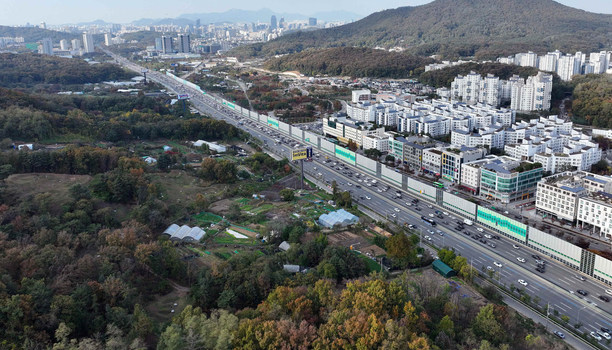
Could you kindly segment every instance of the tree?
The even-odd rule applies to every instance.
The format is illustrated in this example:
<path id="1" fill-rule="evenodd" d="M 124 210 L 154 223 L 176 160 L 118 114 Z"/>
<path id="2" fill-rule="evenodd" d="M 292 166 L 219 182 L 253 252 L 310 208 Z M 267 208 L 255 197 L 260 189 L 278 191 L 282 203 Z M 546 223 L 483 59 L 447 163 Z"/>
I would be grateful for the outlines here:
<path id="1" fill-rule="evenodd" d="M 4 182 L 4 180 L 14 173 L 14 169 L 12 165 L 10 164 L 6 164 L 1 166 L 0 167 L 0 180 Z"/>
<path id="2" fill-rule="evenodd" d="M 281 190 L 279 194 L 284 201 L 291 201 L 294 199 L 295 195 L 293 190 L 291 189 L 286 188 L 282 190 Z"/>
<path id="3" fill-rule="evenodd" d="M 437 329 L 438 332 L 443 332 L 450 336 L 452 338 L 454 335 L 454 324 L 453 322 L 448 315 L 445 315 L 440 321 L 438 324 Z"/>
<path id="4" fill-rule="evenodd" d="M 382 155 L 382 152 L 377 149 L 373 148 L 368 149 L 364 150 L 364 153 L 367 157 L 377 159 Z"/>
<path id="5" fill-rule="evenodd" d="M 87 199 L 91 198 L 91 193 L 89 189 L 84 185 L 80 183 L 75 183 L 69 187 L 69 192 L 72 198 L 75 202 L 79 201 L 83 199 Z"/>
<path id="6" fill-rule="evenodd" d="M 413 254 L 416 256 L 416 252 L 413 252 L 414 247 L 410 239 L 404 234 L 400 233 L 391 237 L 386 241 L 385 245 L 387 252 L 387 256 L 393 261 L 394 265 L 402 269 L 407 268 L 411 262 L 411 258 Z"/>
<path id="7" fill-rule="evenodd" d="M 358 147 L 357 143 L 352 140 L 349 140 L 347 145 L 350 151 L 356 151 Z"/>
<path id="8" fill-rule="evenodd" d="M 161 170 L 166 170 L 173 164 L 172 157 L 171 155 L 167 153 L 162 153 L 157 160 L 157 168 Z"/>
<path id="9" fill-rule="evenodd" d="M 251 177 L 250 173 L 243 169 L 242 168 L 237 174 L 238 177 L 244 180 L 249 179 Z"/>
<path id="10" fill-rule="evenodd" d="M 489 304 L 481 308 L 473 323 L 472 328 L 475 335 L 489 341 L 495 345 L 499 344 L 506 339 L 506 331 L 500 322 L 499 318 L 502 318 L 496 313 L 499 311 L 494 304 Z"/>
<path id="11" fill-rule="evenodd" d="M 230 205 L 227 216 L 229 220 L 235 220 L 239 218 L 241 214 L 240 204 L 234 202 Z"/>
<path id="12" fill-rule="evenodd" d="M 388 162 L 395 162 L 395 157 L 391 155 L 387 155 L 385 158 L 385 161 Z"/>

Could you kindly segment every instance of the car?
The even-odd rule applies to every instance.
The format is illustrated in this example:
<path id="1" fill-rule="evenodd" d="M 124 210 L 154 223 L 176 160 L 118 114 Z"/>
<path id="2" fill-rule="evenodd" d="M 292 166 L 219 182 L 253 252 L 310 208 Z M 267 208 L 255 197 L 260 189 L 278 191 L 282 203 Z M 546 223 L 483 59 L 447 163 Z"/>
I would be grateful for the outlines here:
<path id="1" fill-rule="evenodd" d="M 443 215 L 447 216 L 450 214 L 447 212 L 443 212 Z"/>
<path id="2" fill-rule="evenodd" d="M 473 239 L 478 240 L 478 237 L 476 236 L 472 236 Z"/>
<path id="3" fill-rule="evenodd" d="M 494 243 L 490 243 L 489 246 L 492 248 L 496 248 L 496 245 Z"/>
<path id="4" fill-rule="evenodd" d="M 431 205 L 426 205 L 429 206 L 427 207 L 431 209 L 432 208 L 434 207 Z"/>
<path id="5" fill-rule="evenodd" d="M 492 237 L 494 238 L 492 239 L 500 240 L 500 237 L 496 235 Z"/>
<path id="6" fill-rule="evenodd" d="M 394 213 L 392 213 L 389 215 L 395 218 L 398 216 Z"/>
<path id="7" fill-rule="evenodd" d="M 428 215 L 433 218 L 434 216 L 435 218 L 435 215 L 431 213 Z"/>
<path id="8" fill-rule="evenodd" d="M 533 254 L 535 255 L 532 255 L 532 259 L 533 258 L 537 260 L 541 260 L 541 258 L 537 255 Z"/>
<path id="9" fill-rule="evenodd" d="M 552 333 L 561 339 L 565 339 L 565 335 L 561 332 L 559 331 L 555 331 Z"/>
<path id="10" fill-rule="evenodd" d="M 435 214 L 441 214 L 441 212 L 437 210 L 435 210 Z"/>
<path id="11" fill-rule="evenodd" d="M 520 247 L 518 245 L 514 244 L 513 245 L 512 247 L 515 249 L 519 249 Z"/>
<path id="12" fill-rule="evenodd" d="M 608 340 L 612 339 L 612 338 L 609 333 L 603 332 L 598 330 L 597 333 L 599 335 L 607 340 Z"/>
<path id="13" fill-rule="evenodd" d="M 605 292 L 607 294 L 612 295 L 612 289 L 606 289 Z"/>
<path id="14" fill-rule="evenodd" d="M 429 229 L 426 231 L 431 234 L 434 234 L 434 231 Z"/>
<path id="15" fill-rule="evenodd" d="M 590 335 L 594 338 L 599 341 L 602 340 L 602 337 L 598 335 L 598 334 L 594 332 L 590 332 Z"/>
<path id="16" fill-rule="evenodd" d="M 415 229 L 418 227 L 415 225 L 410 224 L 407 226 L 411 229 Z"/>
<path id="17" fill-rule="evenodd" d="M 577 290 L 576 292 L 581 295 L 585 296 L 589 295 L 587 294 L 589 293 L 583 290 Z"/>
<path id="18" fill-rule="evenodd" d="M 517 257 L 517 260 L 522 263 L 525 263 L 525 259 L 520 257 Z"/>
<path id="19" fill-rule="evenodd" d="M 399 212 L 401 211 L 397 208 L 394 208 L 394 211 Z"/>
<path id="20" fill-rule="evenodd" d="M 471 233 L 468 231 L 464 231 L 464 234 L 468 235 L 469 237 Z"/>
<path id="21" fill-rule="evenodd" d="M 356 188 L 361 189 L 362 187 L 360 185 L 356 185 Z"/>
<path id="22" fill-rule="evenodd" d="M 482 228 L 478 227 L 475 229 L 480 232 L 484 232 L 484 230 Z"/>
<path id="23" fill-rule="evenodd" d="M 544 273 L 545 271 L 543 268 L 539 267 L 537 267 L 536 270 L 537 271 L 541 273 Z"/>
<path id="24" fill-rule="evenodd" d="M 447 221 L 443 221 L 442 222 L 444 225 L 448 225 L 448 222 Z"/>
<path id="25" fill-rule="evenodd" d="M 479 241 L 484 244 L 488 243 L 487 242 L 486 240 L 482 239 L 479 240 Z"/>
<path id="26" fill-rule="evenodd" d="M 461 231 L 463 228 L 459 226 L 458 226 L 454 228 L 456 229 L 454 230 Z"/>
<path id="27" fill-rule="evenodd" d="M 609 334 L 611 333 L 610 329 L 609 329 L 605 327 L 601 327 L 601 329 L 600 327 L 601 331 Z"/>
<path id="28" fill-rule="evenodd" d="M 353 186 L 353 184 L 349 182 L 349 183 L 346 184 L 349 186 Z"/>
<path id="29" fill-rule="evenodd" d="M 484 237 L 490 239 L 492 239 L 492 236 L 489 234 L 485 234 Z"/>
<path id="30" fill-rule="evenodd" d="M 493 268 L 491 266 L 487 266 L 486 269 L 490 271 L 493 271 Z"/>
<path id="31" fill-rule="evenodd" d="M 541 260 L 535 260 L 535 263 L 539 265 L 545 265 L 545 261 Z"/>
<path id="32" fill-rule="evenodd" d="M 425 236 L 425 239 L 429 241 L 431 241 L 431 237 L 427 236 Z"/>
<path id="33" fill-rule="evenodd" d="M 366 197 L 367 200 L 371 200 L 371 197 L 367 196 Z"/>
<path id="34" fill-rule="evenodd" d="M 606 296 L 602 295 L 601 296 L 600 294 L 599 299 L 605 302 L 610 302 L 610 298 Z"/>
<path id="35" fill-rule="evenodd" d="M 578 280 L 584 281 L 587 279 L 582 276 L 576 275 L 575 274 L 575 278 L 580 279 Z"/>
<path id="36" fill-rule="evenodd" d="M 440 236 L 444 236 L 444 233 L 442 231 L 438 231 L 438 233 Z"/>
<path id="37" fill-rule="evenodd" d="M 495 261 L 492 263 L 497 267 L 501 268 L 504 266 L 500 263 Z"/>
<path id="38" fill-rule="evenodd" d="M 524 286 L 527 286 L 528 284 L 525 280 L 521 279 L 519 279 L 518 282 L 519 283 Z"/>

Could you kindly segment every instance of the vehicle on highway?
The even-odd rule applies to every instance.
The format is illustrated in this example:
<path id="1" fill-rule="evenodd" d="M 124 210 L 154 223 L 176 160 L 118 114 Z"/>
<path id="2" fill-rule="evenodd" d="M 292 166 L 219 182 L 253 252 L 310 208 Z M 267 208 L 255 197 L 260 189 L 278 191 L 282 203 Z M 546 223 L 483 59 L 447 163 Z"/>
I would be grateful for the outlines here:
<path id="1" fill-rule="evenodd" d="M 415 229 L 418 227 L 415 225 L 410 224 L 407 226 L 411 229 Z"/>
<path id="2" fill-rule="evenodd" d="M 494 243 L 490 243 L 489 246 L 492 248 L 496 248 L 496 245 Z"/>
<path id="3" fill-rule="evenodd" d="M 421 217 L 421 218 L 424 223 L 429 225 L 432 226 L 436 226 L 436 222 L 435 221 L 424 216 Z"/>
<path id="4" fill-rule="evenodd" d="M 532 257 L 533 258 L 537 260 L 541 260 L 540 256 L 538 255 L 533 254 Z"/>
<path id="5" fill-rule="evenodd" d="M 503 265 L 500 263 L 495 261 L 492 263 L 496 266 L 501 268 Z"/>
<path id="6" fill-rule="evenodd" d="M 417 207 L 413 208 L 417 211 L 421 211 L 421 208 Z"/>
<path id="7" fill-rule="evenodd" d="M 528 284 L 525 280 L 521 279 L 519 279 L 518 282 L 519 283 L 524 286 L 527 286 Z"/>
<path id="8" fill-rule="evenodd" d="M 612 333 L 610 330 L 611 329 L 609 329 L 605 327 L 602 327 L 600 328 L 601 330 L 602 331 L 609 334 Z"/>
<path id="9" fill-rule="evenodd" d="M 428 229 L 427 232 L 433 235 L 434 233 L 434 231 L 430 229 Z"/>
<path id="10" fill-rule="evenodd" d="M 524 258 L 518 257 L 517 256 L 517 260 L 522 263 L 525 263 L 526 260 Z"/>
<path id="11" fill-rule="evenodd" d="M 488 243 L 487 242 L 486 240 L 482 239 L 479 240 L 479 241 L 484 244 Z"/>
<path id="12" fill-rule="evenodd" d="M 463 223 L 469 226 L 472 226 L 473 225 L 473 221 L 468 219 L 464 219 Z"/>
<path id="13" fill-rule="evenodd" d="M 478 227 L 475 229 L 480 232 L 484 232 L 484 230 L 482 228 Z"/>
<path id="14" fill-rule="evenodd" d="M 464 228 L 460 226 L 458 226 L 454 228 L 456 229 L 454 230 L 460 231 Z"/>
<path id="15" fill-rule="evenodd" d="M 519 249 L 520 247 L 518 245 L 514 244 L 513 245 L 512 247 L 515 249 Z"/>
<path id="16" fill-rule="evenodd" d="M 389 215 L 395 218 L 398 216 L 394 213 L 392 213 Z"/>
<path id="17" fill-rule="evenodd" d="M 599 341 L 602 340 L 602 337 L 596 333 L 592 331 L 591 333 L 590 331 L 590 335 L 594 338 Z"/>
<path id="18" fill-rule="evenodd" d="M 490 266 L 487 266 L 486 269 L 490 271 L 491 271 L 495 270 Z"/>
<path id="19" fill-rule="evenodd" d="M 464 234 L 468 235 L 469 237 L 471 233 L 469 231 L 465 231 Z"/>
<path id="20" fill-rule="evenodd" d="M 427 207 L 431 209 L 432 208 L 434 207 L 431 205 L 427 205 Z"/>
<path id="21" fill-rule="evenodd" d="M 612 295 L 612 289 L 606 289 L 605 292 L 607 294 Z"/>
<path id="22" fill-rule="evenodd" d="M 489 234 L 485 234 L 484 237 L 490 239 L 492 239 L 492 236 Z"/>
<path id="23" fill-rule="evenodd" d="M 346 184 L 349 186 L 353 186 L 353 184 L 349 182 L 349 183 Z"/>
<path id="24" fill-rule="evenodd" d="M 583 290 L 577 290 L 576 292 L 581 295 L 585 296 L 589 295 L 587 294 L 589 293 Z"/>
<path id="25" fill-rule="evenodd" d="M 599 330 L 598 329 L 597 334 L 601 336 L 607 340 L 608 340 L 612 339 L 612 338 L 609 333 L 607 333 Z"/>
<path id="26" fill-rule="evenodd" d="M 394 211 L 399 212 L 401 211 L 397 208 L 394 208 Z"/>
<path id="27" fill-rule="evenodd" d="M 429 214 L 428 215 L 433 218 L 434 216 L 435 218 L 435 215 L 431 213 Z"/>
<path id="28" fill-rule="evenodd" d="M 602 295 L 601 296 L 600 294 L 599 299 L 605 302 L 610 302 L 610 298 L 606 296 Z"/>
<path id="29" fill-rule="evenodd" d="M 448 222 L 446 221 L 441 222 L 445 225 L 448 225 Z"/>
<path id="30" fill-rule="evenodd" d="M 450 214 L 447 212 L 443 212 L 443 215 L 447 216 Z"/>
<path id="31" fill-rule="evenodd" d="M 371 197 L 367 196 L 366 197 L 367 200 L 371 200 Z"/>
<path id="32" fill-rule="evenodd" d="M 578 280 L 584 281 L 587 279 L 582 276 L 576 275 L 575 274 L 575 278 L 580 279 Z M 610 294 L 612 294 L 611 292 Z"/>
<path id="33" fill-rule="evenodd" d="M 424 237 L 424 238 L 429 241 L 431 241 L 431 237 L 427 236 Z"/>
<path id="34" fill-rule="evenodd" d="M 543 268 L 539 267 L 538 266 L 535 270 L 541 273 L 544 273 L 545 271 Z"/>
<path id="35" fill-rule="evenodd" d="M 539 265 L 545 265 L 545 261 L 541 260 L 535 260 L 535 263 Z"/>
<path id="36" fill-rule="evenodd" d="M 561 339 L 565 339 L 565 335 L 561 332 L 559 331 L 555 331 L 552 333 Z"/>
<path id="37" fill-rule="evenodd" d="M 361 189 L 362 188 L 361 185 L 356 185 L 356 188 Z"/>

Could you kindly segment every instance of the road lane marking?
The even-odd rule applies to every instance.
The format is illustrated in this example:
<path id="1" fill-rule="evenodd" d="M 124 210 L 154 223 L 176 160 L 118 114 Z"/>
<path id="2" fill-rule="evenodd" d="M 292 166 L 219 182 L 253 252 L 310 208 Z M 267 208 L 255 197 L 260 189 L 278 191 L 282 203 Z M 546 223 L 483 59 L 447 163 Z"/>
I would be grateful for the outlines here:
<path id="1" fill-rule="evenodd" d="M 565 312 L 567 312 L 567 310 L 556 304 L 553 304 L 555 307 Z"/>

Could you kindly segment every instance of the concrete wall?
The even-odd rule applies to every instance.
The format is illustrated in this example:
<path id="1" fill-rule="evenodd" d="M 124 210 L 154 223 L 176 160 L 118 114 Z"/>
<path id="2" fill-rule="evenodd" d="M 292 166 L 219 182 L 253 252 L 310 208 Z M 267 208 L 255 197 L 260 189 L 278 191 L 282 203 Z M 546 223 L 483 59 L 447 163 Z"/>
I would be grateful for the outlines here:
<path id="1" fill-rule="evenodd" d="M 550 256 L 554 259 L 560 261 L 577 269 L 580 269 L 580 264 L 582 252 L 582 248 L 574 245 L 564 240 L 539 230 L 533 227 L 529 227 L 528 234 L 528 245 L 533 248 L 545 254 Z"/>
<path id="2" fill-rule="evenodd" d="M 460 197 L 447 192 L 443 192 L 443 207 L 447 208 L 447 209 L 465 217 L 475 220 L 476 218 L 477 205 Z"/>
<path id="3" fill-rule="evenodd" d="M 318 136 L 310 132 L 306 131 L 304 131 L 304 142 L 307 144 L 309 144 L 316 147 L 319 147 Z"/>
<path id="4" fill-rule="evenodd" d="M 303 130 L 302 130 L 297 127 L 292 126 L 290 127 L 291 135 L 293 137 L 301 141 L 301 142 L 304 140 L 303 135 Z"/>
<path id="5" fill-rule="evenodd" d="M 477 220 L 478 222 L 495 230 L 500 233 L 525 244 L 527 243 L 527 226 L 515 220 L 509 218 L 501 214 L 483 207 L 479 206 L 477 210 Z"/>
<path id="6" fill-rule="evenodd" d="M 289 135 L 290 133 L 290 125 L 286 123 L 278 121 L 279 128 L 279 132 L 280 131 L 284 133 Z"/>
<path id="7" fill-rule="evenodd" d="M 324 139 L 321 139 L 321 150 L 324 152 L 335 156 L 335 144 Z"/>
<path id="8" fill-rule="evenodd" d="M 335 146 L 335 156 L 340 160 L 345 163 L 355 166 L 356 159 L 355 157 L 355 153 L 343 147 L 336 145 Z"/>
<path id="9" fill-rule="evenodd" d="M 381 178 L 385 181 L 389 181 L 393 183 L 395 185 L 399 187 L 402 187 L 402 176 L 401 174 L 397 172 L 396 173 L 394 168 L 387 168 L 389 167 L 383 165 L 381 169 Z"/>
<path id="10" fill-rule="evenodd" d="M 259 117 L 258 116 L 257 112 L 253 111 L 249 111 L 249 117 L 252 119 L 258 120 Z"/>
<path id="11" fill-rule="evenodd" d="M 600 256 L 596 255 L 595 257 L 594 266 L 593 277 L 599 280 L 608 284 L 612 284 L 612 261 L 606 259 Z"/>
<path id="12" fill-rule="evenodd" d="M 376 176 L 377 174 L 377 163 L 376 161 L 366 157 L 359 154 L 356 154 L 356 166 L 360 171 L 364 171 L 365 174 L 370 175 Z"/>
<path id="13" fill-rule="evenodd" d="M 269 118 L 265 115 L 260 114 L 259 117 L 259 122 L 263 124 L 266 124 L 267 126 L 267 118 Z"/>
<path id="14" fill-rule="evenodd" d="M 278 129 L 279 127 L 279 121 L 275 118 L 268 116 L 267 119 L 267 126 L 273 129 Z"/>
<path id="15" fill-rule="evenodd" d="M 420 199 L 425 199 L 431 202 L 436 203 L 436 196 L 437 192 L 435 188 L 424 183 L 408 177 L 408 181 L 407 190 L 408 194 L 416 197 Z"/>

